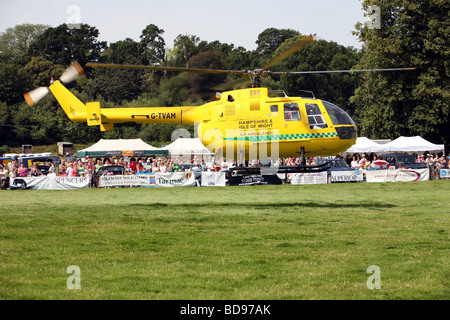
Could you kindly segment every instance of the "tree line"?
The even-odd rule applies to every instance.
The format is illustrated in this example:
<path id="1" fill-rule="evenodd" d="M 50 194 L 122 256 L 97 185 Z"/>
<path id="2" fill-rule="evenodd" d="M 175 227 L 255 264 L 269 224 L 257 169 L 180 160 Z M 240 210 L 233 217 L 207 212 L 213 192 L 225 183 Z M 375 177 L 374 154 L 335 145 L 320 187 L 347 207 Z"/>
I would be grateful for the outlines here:
<path id="1" fill-rule="evenodd" d="M 433 142 L 449 144 L 449 48 L 447 41 L 450 31 L 445 19 L 450 8 L 447 1 L 391 1 L 363 1 L 363 8 L 375 4 L 379 6 L 381 14 L 381 28 L 369 28 L 367 24 L 357 23 L 354 32 L 364 44 L 361 50 L 340 45 L 332 41 L 318 40 L 299 50 L 271 67 L 271 71 L 302 71 L 383 68 L 418 66 L 417 70 L 405 72 L 371 72 L 355 74 L 331 74 L 287 75 L 263 78 L 263 85 L 273 89 L 282 89 L 290 96 L 301 96 L 302 90 L 312 90 L 316 97 L 335 103 L 348 112 L 357 123 L 359 135 L 374 139 L 389 138 L 393 139 L 401 135 L 420 135 Z M 152 65 L 215 69 L 252 70 L 263 66 L 303 34 L 298 30 L 269 28 L 258 34 L 256 50 L 251 50 L 218 41 L 203 41 L 195 35 L 180 34 L 171 46 L 164 40 L 164 30 L 151 23 L 142 30 L 138 41 L 128 38 L 109 44 L 98 40 L 99 29 L 83 23 L 76 29 L 64 24 L 54 27 L 42 25 L 23 24 L 12 27 L 0 34 L 0 146 L 3 150 L 24 144 L 43 145 L 64 141 L 80 143 L 92 143 L 101 138 L 140 138 L 155 145 L 170 140 L 172 131 L 182 126 L 192 132 L 193 128 L 179 125 L 118 124 L 112 132 L 100 132 L 98 128 L 71 122 L 51 94 L 31 108 L 23 100 L 23 93 L 40 86 L 48 86 L 51 78 L 57 79 L 74 59 L 84 66 L 88 62 Z M 67 86 L 82 102 L 99 101 L 103 107 L 122 107 L 200 105 L 214 98 L 216 87 L 236 78 L 224 75 L 94 68 L 85 68 L 86 76 Z"/>

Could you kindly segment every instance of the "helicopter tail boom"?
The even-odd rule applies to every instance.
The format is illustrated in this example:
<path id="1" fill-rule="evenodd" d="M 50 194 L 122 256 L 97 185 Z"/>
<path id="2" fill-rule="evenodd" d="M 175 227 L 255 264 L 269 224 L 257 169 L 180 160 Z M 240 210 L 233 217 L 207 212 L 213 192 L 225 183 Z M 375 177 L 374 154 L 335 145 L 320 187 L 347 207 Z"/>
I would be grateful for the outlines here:
<path id="1" fill-rule="evenodd" d="M 142 123 L 188 124 L 194 124 L 196 107 L 189 106 L 183 107 L 161 107 L 139 108 L 101 108 L 99 102 L 91 102 L 84 104 L 74 95 L 58 81 L 55 81 L 49 88 L 71 121 L 78 122 L 87 122 L 88 126 L 100 126 L 100 131 L 108 131 L 113 130 L 114 123 L 125 123 L 129 122 Z"/>

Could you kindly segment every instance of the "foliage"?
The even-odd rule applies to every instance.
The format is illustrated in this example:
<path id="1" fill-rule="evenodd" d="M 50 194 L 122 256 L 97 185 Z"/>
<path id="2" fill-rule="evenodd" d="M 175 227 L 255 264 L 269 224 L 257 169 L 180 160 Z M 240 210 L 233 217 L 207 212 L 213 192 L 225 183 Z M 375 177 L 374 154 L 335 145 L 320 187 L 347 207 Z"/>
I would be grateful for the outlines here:
<path id="1" fill-rule="evenodd" d="M 450 3 L 446 1 L 406 1 L 400 0 L 378 1 L 366 0 L 362 6 L 377 5 L 381 12 L 381 29 L 370 29 L 365 25 L 357 24 L 357 34 L 364 43 L 364 52 L 358 67 L 365 68 L 383 68 L 416 66 L 420 69 L 409 72 L 395 72 L 368 73 L 361 75 L 362 81 L 351 100 L 359 106 L 357 112 L 361 125 L 361 134 L 373 138 L 393 138 L 403 135 L 420 135 L 436 143 L 450 144 L 450 129 L 448 125 L 450 118 L 450 62 L 450 50 L 448 44 L 450 33 L 447 16 L 450 9 Z"/>
<path id="2" fill-rule="evenodd" d="M 97 41 L 99 30 L 86 24 L 80 24 L 80 28 L 74 28 L 70 29 L 65 23 L 55 28 L 49 28 L 35 41 L 30 45 L 29 52 L 32 56 L 41 56 L 48 60 L 58 64 L 67 66 L 73 61 L 78 61 L 82 66 L 88 62 L 97 61 L 100 57 L 101 52 L 106 48 L 106 42 L 101 42 Z"/>
<path id="3" fill-rule="evenodd" d="M 45 25 L 37 24 L 22 24 L 11 28 L 7 28 L 6 31 L 0 34 L 0 51 L 4 58 L 5 57 L 14 58 L 25 55 L 27 54 L 30 44 L 34 42 L 49 26 Z"/>

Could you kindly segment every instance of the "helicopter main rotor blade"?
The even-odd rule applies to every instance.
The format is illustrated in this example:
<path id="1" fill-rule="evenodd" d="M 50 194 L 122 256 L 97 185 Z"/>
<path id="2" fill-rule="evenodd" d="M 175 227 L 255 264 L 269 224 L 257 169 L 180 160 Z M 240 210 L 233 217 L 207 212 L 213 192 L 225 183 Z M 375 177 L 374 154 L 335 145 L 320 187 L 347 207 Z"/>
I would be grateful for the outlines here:
<path id="1" fill-rule="evenodd" d="M 213 88 L 215 90 L 224 91 L 233 90 L 236 88 L 241 88 L 246 82 L 250 82 L 250 78 L 248 77 L 241 77 L 241 78 L 221 84 L 218 85 Z"/>
<path id="2" fill-rule="evenodd" d="M 313 71 L 304 71 L 282 72 L 270 72 L 268 73 L 278 75 L 293 74 L 313 74 L 334 73 L 342 73 L 363 72 L 369 72 L 374 71 L 372 72 L 389 71 L 408 71 L 418 69 L 418 67 L 407 67 L 403 68 L 395 68 L 373 69 L 366 69 L 344 70 L 335 70 Z"/>
<path id="3" fill-rule="evenodd" d="M 87 63 L 86 66 L 89 67 L 115 68 L 126 69 L 133 69 L 156 70 L 165 71 L 186 72 L 201 73 L 205 73 L 224 74 L 222 73 L 231 74 L 245 74 L 248 72 L 246 71 L 231 70 L 209 69 L 183 68 L 175 67 L 150 66 L 144 65 L 140 65 L 118 64 L 96 63 Z"/>
<path id="4" fill-rule="evenodd" d="M 293 45 L 283 52 L 283 53 L 276 57 L 268 63 L 262 68 L 262 70 L 266 70 L 273 65 L 284 59 L 290 55 L 314 41 L 314 37 L 312 36 L 303 36 L 302 38 Z"/>

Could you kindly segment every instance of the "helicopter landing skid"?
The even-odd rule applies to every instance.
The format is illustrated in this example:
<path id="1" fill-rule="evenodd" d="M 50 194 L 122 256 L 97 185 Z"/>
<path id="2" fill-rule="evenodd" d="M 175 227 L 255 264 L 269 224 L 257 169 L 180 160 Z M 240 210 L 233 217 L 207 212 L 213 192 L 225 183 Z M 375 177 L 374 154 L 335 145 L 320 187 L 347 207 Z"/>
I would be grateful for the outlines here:
<path id="1" fill-rule="evenodd" d="M 255 167 L 233 167 L 229 168 L 229 171 L 235 172 L 239 174 L 264 174 L 262 175 L 293 173 L 309 173 L 322 172 L 328 170 L 331 166 L 330 162 L 326 162 L 318 165 L 307 165 L 285 166 L 275 166 L 267 167 L 269 166 Z"/>

